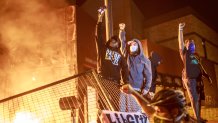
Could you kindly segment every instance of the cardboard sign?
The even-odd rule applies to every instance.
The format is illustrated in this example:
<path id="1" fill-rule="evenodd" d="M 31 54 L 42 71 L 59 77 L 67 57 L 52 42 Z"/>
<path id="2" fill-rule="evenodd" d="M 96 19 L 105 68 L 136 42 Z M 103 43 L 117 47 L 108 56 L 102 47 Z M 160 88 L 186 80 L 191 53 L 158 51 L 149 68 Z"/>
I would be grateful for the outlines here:
<path id="1" fill-rule="evenodd" d="M 119 112 L 113 111 L 103 110 L 101 114 L 101 123 L 149 123 L 149 121 L 147 117 L 144 113 L 138 112 Z"/>

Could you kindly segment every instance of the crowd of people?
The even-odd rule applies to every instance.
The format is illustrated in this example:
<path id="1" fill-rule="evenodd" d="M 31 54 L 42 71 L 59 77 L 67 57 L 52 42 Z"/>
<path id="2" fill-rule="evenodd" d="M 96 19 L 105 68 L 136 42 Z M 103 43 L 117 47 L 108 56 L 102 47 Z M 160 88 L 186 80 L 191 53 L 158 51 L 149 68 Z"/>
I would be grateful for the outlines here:
<path id="1" fill-rule="evenodd" d="M 98 10 L 98 19 L 97 23 L 95 36 L 97 49 L 97 71 L 100 77 L 113 81 L 118 84 L 121 84 L 121 79 L 125 84 L 120 88 L 122 92 L 120 96 L 120 107 L 119 111 L 126 112 L 131 112 L 142 111 L 155 123 L 171 123 L 190 122 L 190 119 L 185 107 L 187 102 L 184 95 L 182 91 L 170 89 L 164 89 L 157 92 L 156 91 L 157 66 L 160 65 L 162 60 L 156 52 L 151 52 L 149 59 L 145 56 L 141 42 L 135 38 L 129 41 L 126 40 L 125 24 L 120 22 L 119 27 L 119 36 L 115 35 L 113 36 L 105 43 L 103 36 L 103 29 L 102 25 L 105 8 L 103 7 Z M 185 23 L 180 23 L 178 27 L 178 38 L 179 48 L 181 59 L 183 63 L 184 67 L 182 74 L 182 78 L 184 86 L 187 91 L 196 120 L 197 123 L 205 122 L 205 120 L 202 120 L 200 116 L 200 109 L 199 100 L 200 96 L 197 87 L 199 82 L 202 75 L 202 69 L 199 65 L 199 61 L 195 58 L 196 53 L 194 40 L 188 39 L 184 41 L 183 36 L 183 28 L 185 27 Z M 149 98 L 143 98 L 147 95 L 150 95 Z"/>

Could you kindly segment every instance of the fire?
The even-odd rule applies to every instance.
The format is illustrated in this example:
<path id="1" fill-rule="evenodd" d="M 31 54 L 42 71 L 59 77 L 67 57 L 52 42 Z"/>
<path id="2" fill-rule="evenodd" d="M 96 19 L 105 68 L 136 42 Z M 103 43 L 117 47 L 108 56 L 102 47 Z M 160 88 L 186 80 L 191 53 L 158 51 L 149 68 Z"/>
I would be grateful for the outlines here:
<path id="1" fill-rule="evenodd" d="M 40 121 L 33 113 L 29 112 L 18 112 L 18 114 L 17 112 L 14 120 L 14 123 L 40 123 Z"/>
<path id="2" fill-rule="evenodd" d="M 36 81 L 36 77 L 33 76 L 32 79 L 32 81 Z"/>

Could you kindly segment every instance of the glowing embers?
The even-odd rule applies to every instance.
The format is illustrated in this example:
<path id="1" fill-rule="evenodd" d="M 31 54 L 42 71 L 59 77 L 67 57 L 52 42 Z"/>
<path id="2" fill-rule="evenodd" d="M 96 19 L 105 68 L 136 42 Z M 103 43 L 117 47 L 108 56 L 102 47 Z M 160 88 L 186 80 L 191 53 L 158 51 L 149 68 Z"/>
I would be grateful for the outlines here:
<path id="1" fill-rule="evenodd" d="M 40 119 L 36 117 L 37 116 L 33 113 L 29 112 L 17 112 L 14 119 L 14 123 L 40 123 Z"/>

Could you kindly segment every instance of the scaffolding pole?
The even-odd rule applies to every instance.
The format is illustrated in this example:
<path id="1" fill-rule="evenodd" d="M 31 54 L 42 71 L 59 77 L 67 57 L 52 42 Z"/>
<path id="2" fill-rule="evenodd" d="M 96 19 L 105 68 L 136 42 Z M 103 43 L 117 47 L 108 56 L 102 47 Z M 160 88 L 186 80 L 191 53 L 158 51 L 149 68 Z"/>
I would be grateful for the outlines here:
<path id="1" fill-rule="evenodd" d="M 113 33 L 113 25 L 112 10 L 112 0 L 104 0 L 104 3 L 106 7 L 105 16 L 105 20 L 106 34 L 106 40 L 107 40 L 111 39 L 109 38 L 112 37 Z"/>

